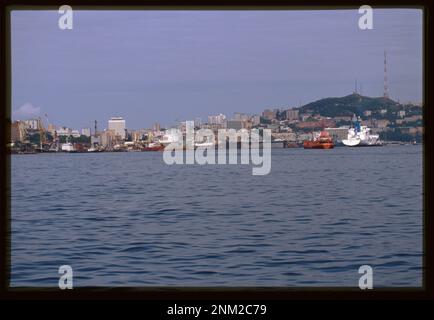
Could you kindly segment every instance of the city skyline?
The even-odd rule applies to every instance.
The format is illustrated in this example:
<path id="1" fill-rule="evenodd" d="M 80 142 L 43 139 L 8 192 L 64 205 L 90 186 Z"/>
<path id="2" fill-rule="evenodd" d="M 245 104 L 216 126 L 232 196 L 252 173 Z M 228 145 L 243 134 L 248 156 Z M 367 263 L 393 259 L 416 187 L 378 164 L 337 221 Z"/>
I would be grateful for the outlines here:
<path id="1" fill-rule="evenodd" d="M 167 127 L 178 121 L 223 113 L 230 117 L 236 112 L 259 114 L 266 108 L 283 108 L 294 107 L 330 96 L 344 96 L 354 91 L 354 81 L 358 81 L 362 94 L 370 96 L 382 96 L 383 84 L 383 51 L 388 51 L 389 90 L 392 99 L 403 101 L 422 101 L 422 10 L 374 10 L 374 30 L 359 30 L 357 23 L 359 15 L 357 10 L 333 11 L 204 11 L 191 12 L 109 11 L 100 12 L 74 11 L 74 29 L 65 31 L 57 28 L 58 11 L 12 11 L 12 116 L 16 119 L 48 114 L 51 123 L 77 128 L 92 127 L 93 121 L 104 124 L 113 115 L 121 115 L 132 128 L 151 127 L 156 121 Z"/>

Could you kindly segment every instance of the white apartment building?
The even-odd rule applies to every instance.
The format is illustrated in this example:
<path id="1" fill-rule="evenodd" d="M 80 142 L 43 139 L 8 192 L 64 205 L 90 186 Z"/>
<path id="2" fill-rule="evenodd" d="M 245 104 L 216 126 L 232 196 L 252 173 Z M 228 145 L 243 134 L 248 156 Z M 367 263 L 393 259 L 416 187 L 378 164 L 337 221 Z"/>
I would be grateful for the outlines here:
<path id="1" fill-rule="evenodd" d="M 91 136 L 90 128 L 82 128 L 81 131 L 81 135 L 83 135 L 89 137 Z"/>
<path id="2" fill-rule="evenodd" d="M 108 122 L 108 130 L 113 130 L 115 134 L 115 135 L 119 135 L 122 139 L 125 139 L 125 133 L 126 125 L 125 120 L 121 117 L 111 117 L 109 121 Z"/>
<path id="3" fill-rule="evenodd" d="M 226 116 L 225 115 L 220 113 L 221 114 L 216 115 L 212 115 L 208 116 L 208 123 L 211 124 L 224 124 L 226 120 Z"/>

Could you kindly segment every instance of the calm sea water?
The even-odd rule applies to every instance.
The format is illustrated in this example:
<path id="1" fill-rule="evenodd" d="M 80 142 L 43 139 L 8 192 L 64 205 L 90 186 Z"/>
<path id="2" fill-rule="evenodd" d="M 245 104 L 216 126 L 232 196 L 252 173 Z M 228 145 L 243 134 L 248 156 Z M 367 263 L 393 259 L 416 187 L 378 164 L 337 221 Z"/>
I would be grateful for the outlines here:
<path id="1" fill-rule="evenodd" d="M 161 153 L 39 154 L 37 155 L 12 155 L 11 244 L 11 286 L 58 286 L 58 266 L 71 265 L 74 273 L 74 286 L 351 286 L 358 287 L 358 267 L 365 264 L 371 265 L 374 272 L 374 286 L 421 286 L 423 273 L 422 150 L 421 146 L 387 146 L 380 148 L 336 148 L 332 150 L 273 149 L 271 174 L 264 176 L 252 176 L 251 167 L 246 165 L 165 165 Z"/>

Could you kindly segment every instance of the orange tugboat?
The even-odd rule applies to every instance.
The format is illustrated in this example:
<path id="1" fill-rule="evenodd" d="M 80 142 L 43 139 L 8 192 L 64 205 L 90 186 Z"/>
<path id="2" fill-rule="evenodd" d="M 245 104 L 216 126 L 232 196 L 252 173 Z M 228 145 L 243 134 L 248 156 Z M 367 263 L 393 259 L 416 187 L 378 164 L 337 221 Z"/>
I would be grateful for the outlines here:
<path id="1" fill-rule="evenodd" d="M 327 131 L 322 131 L 319 136 L 319 137 L 315 139 L 312 141 L 307 140 L 303 142 L 303 147 L 306 149 L 330 149 L 334 147 L 334 144 L 332 139 Z"/>

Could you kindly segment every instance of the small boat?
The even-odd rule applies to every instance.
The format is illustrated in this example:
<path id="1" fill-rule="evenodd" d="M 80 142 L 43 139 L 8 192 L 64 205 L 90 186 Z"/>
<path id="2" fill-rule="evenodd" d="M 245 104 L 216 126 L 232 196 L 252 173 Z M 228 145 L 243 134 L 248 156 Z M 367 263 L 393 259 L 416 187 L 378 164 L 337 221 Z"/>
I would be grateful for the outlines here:
<path id="1" fill-rule="evenodd" d="M 322 131 L 318 137 L 316 139 L 312 140 L 305 140 L 303 143 L 303 147 L 306 149 L 329 149 L 334 148 L 334 144 L 332 139 L 327 131 Z"/>

